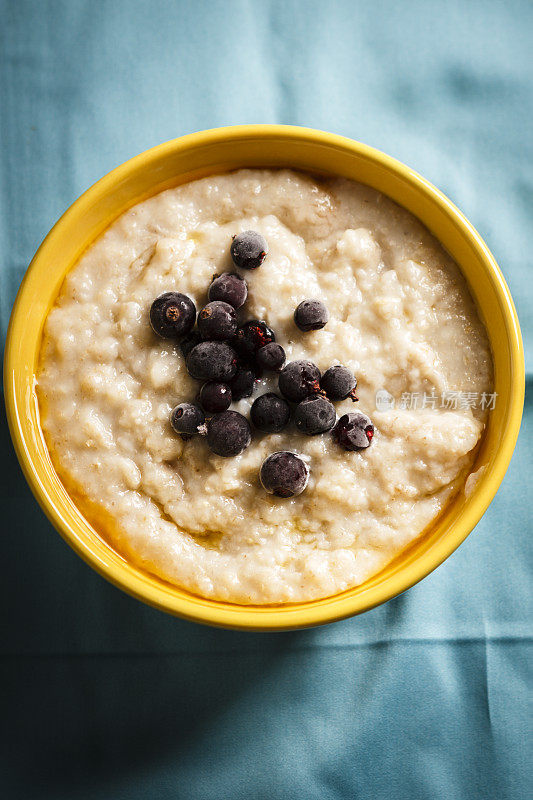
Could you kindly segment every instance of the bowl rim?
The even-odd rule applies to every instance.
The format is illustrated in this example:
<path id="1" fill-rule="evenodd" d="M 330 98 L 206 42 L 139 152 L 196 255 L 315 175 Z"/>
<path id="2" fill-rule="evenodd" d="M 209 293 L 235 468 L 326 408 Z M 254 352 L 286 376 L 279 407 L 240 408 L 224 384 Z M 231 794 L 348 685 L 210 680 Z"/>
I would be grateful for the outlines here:
<path id="1" fill-rule="evenodd" d="M 389 155 L 353 139 L 311 128 L 272 124 L 254 124 L 214 128 L 185 135 L 157 145 L 133 157 L 104 175 L 73 202 L 61 216 L 41 243 L 24 275 L 14 303 L 7 332 L 4 361 L 4 386 L 8 424 L 16 453 L 29 486 L 49 520 L 71 547 L 102 576 L 134 597 L 159 609 L 192 621 L 227 628 L 264 632 L 309 627 L 340 620 L 369 610 L 404 592 L 438 567 L 466 538 L 483 515 L 496 493 L 510 462 L 520 427 L 524 397 L 525 373 L 522 339 L 517 315 L 511 295 L 501 271 L 487 246 L 477 231 L 460 210 L 438 189 L 414 170 Z M 505 437 L 489 473 L 483 475 L 484 489 L 462 512 L 460 525 L 456 526 L 404 570 L 395 571 L 383 584 L 372 587 L 365 593 L 346 597 L 344 592 L 316 601 L 309 601 L 287 606 L 260 606 L 229 604 L 196 596 L 167 584 L 169 589 L 135 567 L 136 574 L 104 559 L 80 540 L 44 489 L 21 426 L 15 391 L 15 346 L 18 334 L 26 323 L 22 311 L 29 279 L 64 228 L 68 228 L 71 218 L 122 182 L 132 173 L 180 149 L 186 150 L 226 142 L 256 139 L 290 139 L 342 149 L 393 172 L 440 207 L 476 251 L 501 301 L 512 366 L 512 381 Z"/>

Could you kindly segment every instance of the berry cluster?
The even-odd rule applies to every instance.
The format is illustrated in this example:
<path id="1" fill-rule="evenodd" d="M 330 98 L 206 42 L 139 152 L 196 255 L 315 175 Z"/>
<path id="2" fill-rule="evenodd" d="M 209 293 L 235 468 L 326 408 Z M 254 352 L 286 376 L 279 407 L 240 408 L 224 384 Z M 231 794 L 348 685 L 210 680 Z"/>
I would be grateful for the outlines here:
<path id="1" fill-rule="evenodd" d="M 346 450 L 359 450 L 369 446 L 375 430 L 370 419 L 362 413 L 346 413 L 338 421 L 333 403 L 350 397 L 355 401 L 356 377 L 342 365 L 331 366 L 323 375 L 314 363 L 304 360 L 287 363 L 283 347 L 277 342 L 274 331 L 264 321 L 252 319 L 240 325 L 236 313 L 246 302 L 248 291 L 247 281 L 235 272 L 215 276 L 208 290 L 208 303 L 197 315 L 194 303 L 187 295 L 167 291 L 154 301 L 150 310 L 150 323 L 155 333 L 164 338 L 178 338 L 189 375 L 203 382 L 196 402 L 183 402 L 172 410 L 170 422 L 174 430 L 185 439 L 198 434 L 206 435 L 208 445 L 213 452 L 224 457 L 236 456 L 251 443 L 252 431 L 249 422 L 242 414 L 228 409 L 232 402 L 252 395 L 256 381 L 266 371 L 277 372 L 280 395 L 270 392 L 260 395 L 252 404 L 250 415 L 253 426 L 262 432 L 279 432 L 287 426 L 292 416 L 296 428 L 309 436 L 332 430 L 335 441 Z M 301 457 L 289 451 L 273 453 L 264 461 L 260 473 L 260 480 L 266 491 L 284 498 L 300 494 L 308 483 L 309 469 Z M 235 266 L 245 270 L 257 269 L 266 257 L 268 246 L 262 234 L 247 230 L 232 239 L 231 254 Z M 304 300 L 294 311 L 294 322 L 301 331 L 319 330 L 328 323 L 328 310 L 319 300 Z"/>

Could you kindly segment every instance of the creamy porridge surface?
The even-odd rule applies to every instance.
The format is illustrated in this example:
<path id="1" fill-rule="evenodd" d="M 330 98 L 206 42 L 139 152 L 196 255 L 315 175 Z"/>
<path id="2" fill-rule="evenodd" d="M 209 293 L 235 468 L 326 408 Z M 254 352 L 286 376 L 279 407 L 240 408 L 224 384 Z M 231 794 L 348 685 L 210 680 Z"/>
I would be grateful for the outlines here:
<path id="1" fill-rule="evenodd" d="M 422 532 L 464 482 L 485 423 L 480 408 L 443 409 L 440 394 L 452 390 L 479 393 L 491 391 L 492 365 L 487 337 L 459 270 L 438 243 L 414 217 L 374 190 L 348 181 L 321 182 L 291 171 L 245 170 L 231 174 L 206 178 L 157 195 L 126 212 L 84 255 L 68 277 L 46 323 L 38 382 L 43 427 L 54 462 L 67 487 L 102 511 L 106 532 L 117 549 L 153 573 L 203 596 L 255 604 L 310 600 L 342 591 L 367 579 Z M 359 409 L 370 416 L 377 429 L 371 446 L 359 453 L 342 450 L 329 434 L 308 437 L 289 427 L 280 434 L 254 434 L 250 447 L 234 459 L 211 454 L 202 436 L 185 442 L 169 427 L 170 410 L 179 402 L 194 399 L 199 385 L 188 374 L 177 343 L 157 338 L 147 321 L 150 304 L 160 293 L 172 290 L 188 294 L 201 309 L 213 273 L 234 270 L 228 253 L 232 235 L 247 229 L 258 230 L 269 242 L 269 255 L 260 269 L 242 274 L 249 284 L 249 298 L 239 317 L 266 319 L 286 351 L 287 360 L 310 359 L 322 370 L 342 362 L 358 377 L 358 404 L 347 400 L 337 404 L 337 414 Z M 284 499 L 265 494 L 257 480 L 262 459 L 277 450 L 293 450 L 307 457 L 311 472 L 307 489 L 299 497 Z M 292 321 L 295 307 L 305 298 L 321 298 L 331 317 L 323 330 L 302 334 Z M 404 392 L 437 395 L 436 408 L 376 410 L 375 393 L 384 388 L 397 400 Z M 255 396 L 276 388 L 276 378 L 262 379 L 252 397 L 231 406 L 247 415 Z"/>

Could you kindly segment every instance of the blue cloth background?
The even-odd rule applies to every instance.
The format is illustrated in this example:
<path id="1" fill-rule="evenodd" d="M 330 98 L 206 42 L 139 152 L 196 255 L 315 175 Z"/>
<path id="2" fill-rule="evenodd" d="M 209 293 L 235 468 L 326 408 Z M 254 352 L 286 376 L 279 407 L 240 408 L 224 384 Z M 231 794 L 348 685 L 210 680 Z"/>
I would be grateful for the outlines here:
<path id="1" fill-rule="evenodd" d="M 193 800 L 474 799 L 516 800 L 532 796 L 527 688 L 531 675 L 531 596 L 532 398 L 533 82 L 532 65 L 533 7 L 530 2 L 395 1 L 303 0 L 180 2 L 0 0 L 0 302 L 2 335 L 21 278 L 37 246 L 57 218 L 81 192 L 111 168 L 152 145 L 197 129 L 243 122 L 295 123 L 335 131 L 372 144 L 410 164 L 444 190 L 478 227 L 500 263 L 516 300 L 526 344 L 529 391 L 523 428 L 513 462 L 495 501 L 466 543 L 434 573 L 404 595 L 363 616 L 311 631 L 262 636 L 208 629 L 165 616 L 122 594 L 91 571 L 61 540 L 39 510 L 22 477 L 2 417 L 1 656 L 1 789 L 3 797 L 42 800 L 173 798 Z"/>

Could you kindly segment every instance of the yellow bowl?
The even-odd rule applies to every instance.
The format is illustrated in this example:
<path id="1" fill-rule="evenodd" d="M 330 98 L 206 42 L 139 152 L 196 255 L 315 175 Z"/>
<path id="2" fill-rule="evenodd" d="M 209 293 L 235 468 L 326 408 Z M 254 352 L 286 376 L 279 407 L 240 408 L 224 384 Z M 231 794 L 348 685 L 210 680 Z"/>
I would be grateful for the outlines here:
<path id="1" fill-rule="evenodd" d="M 253 630 L 279 630 L 317 625 L 363 612 L 399 594 L 430 573 L 454 551 L 478 522 L 496 493 L 509 463 L 519 430 L 524 394 L 524 362 L 519 323 L 510 293 L 495 260 L 475 229 L 445 196 L 410 168 L 370 147 L 336 135 L 304 128 L 272 125 L 250 125 L 211 130 L 189 135 L 152 148 L 113 170 L 75 201 L 43 241 L 27 272 L 14 305 L 7 338 L 4 369 L 8 421 L 17 455 L 31 488 L 49 519 L 75 551 L 103 576 L 136 597 L 156 607 L 191 620 L 219 626 Z M 36 367 L 44 321 L 67 273 L 84 251 L 127 208 L 164 189 L 211 174 L 239 168 L 258 167 L 284 167 L 343 176 L 370 185 L 409 210 L 431 230 L 458 263 L 467 280 L 489 334 L 494 360 L 497 401 L 473 469 L 485 468 L 469 497 L 462 492 L 446 509 L 435 525 L 377 575 L 354 589 L 321 600 L 278 606 L 254 607 L 207 600 L 170 585 L 124 560 L 94 529 L 65 490 L 52 465 L 41 430 L 35 387 Z"/>

